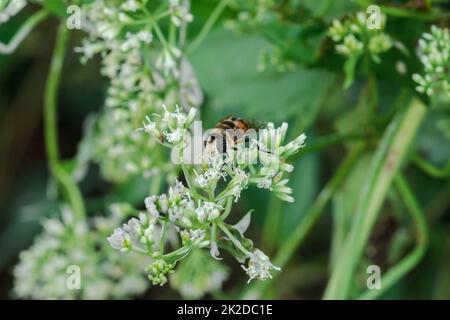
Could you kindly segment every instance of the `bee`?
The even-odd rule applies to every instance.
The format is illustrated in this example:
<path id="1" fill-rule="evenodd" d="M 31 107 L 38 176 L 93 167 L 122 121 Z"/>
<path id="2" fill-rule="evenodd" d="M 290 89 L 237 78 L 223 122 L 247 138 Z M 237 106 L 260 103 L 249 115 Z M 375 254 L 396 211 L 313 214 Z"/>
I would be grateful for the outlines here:
<path id="1" fill-rule="evenodd" d="M 232 149 L 236 150 L 236 145 L 240 143 L 245 143 L 246 147 L 250 142 L 250 138 L 249 131 L 252 130 L 255 132 L 264 127 L 264 123 L 257 121 L 240 118 L 231 116 L 227 116 L 218 122 L 208 135 L 204 141 L 204 147 L 212 152 L 215 150 L 220 153 L 225 153 L 232 148 Z"/>

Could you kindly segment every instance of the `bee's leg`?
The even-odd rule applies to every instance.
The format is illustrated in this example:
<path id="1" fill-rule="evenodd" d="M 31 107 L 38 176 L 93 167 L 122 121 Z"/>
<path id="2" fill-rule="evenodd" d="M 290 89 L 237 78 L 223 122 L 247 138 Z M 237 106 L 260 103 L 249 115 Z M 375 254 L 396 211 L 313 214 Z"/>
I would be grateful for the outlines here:
<path id="1" fill-rule="evenodd" d="M 259 146 L 259 144 L 257 144 L 257 150 L 260 151 L 261 151 L 268 154 L 272 154 L 273 153 Z"/>

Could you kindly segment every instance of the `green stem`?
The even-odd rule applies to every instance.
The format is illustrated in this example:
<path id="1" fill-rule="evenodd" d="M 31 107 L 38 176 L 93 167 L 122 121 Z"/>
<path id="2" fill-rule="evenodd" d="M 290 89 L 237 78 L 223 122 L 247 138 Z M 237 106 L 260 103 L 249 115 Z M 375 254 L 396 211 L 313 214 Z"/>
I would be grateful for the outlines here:
<path id="1" fill-rule="evenodd" d="M 189 188 L 190 189 L 194 191 L 194 193 L 196 193 L 194 188 L 195 186 L 191 176 L 188 169 L 185 164 L 181 164 L 182 170 L 185 177 L 185 179 Z"/>
<path id="2" fill-rule="evenodd" d="M 156 33 L 158 38 L 162 44 L 165 48 L 170 48 L 170 46 L 164 35 L 161 30 L 157 21 L 152 20 L 152 25 L 155 30 Z"/>
<path id="3" fill-rule="evenodd" d="M 191 53 L 198 48 L 212 28 L 219 17 L 228 4 L 229 0 L 220 0 L 220 1 L 215 8 L 203 26 L 199 33 L 196 37 L 191 43 L 187 50 L 187 54 Z"/>
<path id="4" fill-rule="evenodd" d="M 223 213 L 221 217 L 220 218 L 223 222 L 226 219 L 231 211 L 232 206 L 233 202 L 233 197 L 229 197 L 226 202 L 226 205 Z"/>
<path id="5" fill-rule="evenodd" d="M 345 236 L 347 232 L 346 223 L 346 217 L 344 209 L 344 195 L 340 192 L 336 192 L 333 198 L 332 221 L 332 227 L 331 250 L 329 264 L 330 269 L 335 264 L 342 249 L 345 243 Z"/>
<path id="6" fill-rule="evenodd" d="M 399 173 L 395 178 L 394 182 L 407 208 L 411 214 L 417 229 L 417 246 L 411 253 L 387 272 L 381 279 L 381 288 L 378 290 L 369 290 L 360 296 L 360 299 L 376 299 L 379 297 L 396 283 L 418 264 L 425 254 L 428 243 L 428 232 L 427 223 L 423 212 L 405 178 Z"/>
<path id="7" fill-rule="evenodd" d="M 219 227 L 226 235 L 238 249 L 242 252 L 247 256 L 251 255 L 250 254 L 250 252 L 244 248 L 240 242 L 236 239 L 228 229 L 222 222 L 218 222 L 217 224 Z"/>
<path id="8" fill-rule="evenodd" d="M 161 253 L 162 255 L 164 252 L 164 248 L 165 240 L 167 232 L 167 221 L 164 221 L 162 225 L 161 235 L 160 240 L 159 246 L 159 250 Z"/>
<path id="9" fill-rule="evenodd" d="M 319 138 L 308 144 L 297 153 L 290 158 L 294 162 L 301 157 L 305 155 L 321 151 L 329 148 L 336 145 L 341 144 L 348 141 L 363 140 L 367 139 L 369 137 L 367 134 L 355 133 L 335 133 Z"/>
<path id="10" fill-rule="evenodd" d="M 22 42 L 38 24 L 48 17 L 49 13 L 47 10 L 43 9 L 34 14 L 29 18 L 25 21 L 17 32 L 13 37 L 8 44 L 3 44 L 5 43 L 0 42 L 0 54 L 9 54 L 13 53 Z"/>
<path id="11" fill-rule="evenodd" d="M 46 149 L 50 169 L 57 182 L 61 185 L 75 216 L 79 219 L 85 219 L 85 210 L 82 197 L 77 185 L 69 174 L 65 171 L 60 162 L 60 157 L 59 153 L 57 129 L 57 97 L 68 38 L 69 31 L 65 25 L 65 23 L 61 23 L 59 27 L 56 43 L 48 77 L 45 90 L 44 107 L 44 130 Z"/>
<path id="12" fill-rule="evenodd" d="M 353 167 L 355 163 L 359 158 L 360 154 L 364 151 L 366 146 L 364 142 L 355 146 L 353 150 L 349 154 L 331 179 L 322 190 L 311 207 L 306 213 L 303 219 L 290 236 L 284 243 L 277 254 L 274 260 L 274 265 L 281 267 L 284 267 L 304 240 L 318 219 L 325 208 L 329 200 L 339 187 Z M 255 299 L 261 297 L 264 292 L 278 275 L 278 273 L 274 273 L 272 279 L 261 282 L 256 282 L 248 287 L 243 294 L 244 299 L 250 298 Z"/>
<path id="13" fill-rule="evenodd" d="M 354 216 L 350 232 L 346 240 L 346 245 L 333 270 L 324 295 L 324 299 L 343 299 L 348 298 L 353 278 L 373 227 L 375 223 L 384 200 L 393 179 L 400 167 L 405 156 L 426 113 L 426 108 L 419 100 L 413 100 L 405 112 L 402 112 L 395 117 L 389 126 L 380 144 L 372 162 L 372 166 L 355 215 Z"/>
<path id="14" fill-rule="evenodd" d="M 446 178 L 450 176 L 450 161 L 443 167 L 441 168 L 437 167 L 430 163 L 419 155 L 415 155 L 413 159 L 414 164 L 429 175 L 435 178 Z"/>
<path id="15" fill-rule="evenodd" d="M 266 254 L 270 254 L 273 250 L 278 236 L 278 232 L 279 228 L 282 204 L 282 201 L 276 196 L 273 193 L 270 197 L 268 209 L 267 209 L 262 238 L 262 245 L 266 252 Z"/>

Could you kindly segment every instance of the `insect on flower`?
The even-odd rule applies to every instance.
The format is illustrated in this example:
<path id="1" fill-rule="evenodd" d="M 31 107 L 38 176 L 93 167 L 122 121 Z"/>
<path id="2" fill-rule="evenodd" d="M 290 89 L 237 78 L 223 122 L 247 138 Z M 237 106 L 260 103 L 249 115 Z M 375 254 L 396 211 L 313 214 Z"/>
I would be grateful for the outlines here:
<path id="1" fill-rule="evenodd" d="M 236 150 L 236 145 L 245 143 L 246 147 L 250 142 L 252 134 L 256 134 L 257 131 L 266 125 L 262 121 L 250 120 L 231 116 L 227 116 L 218 122 L 215 126 L 209 133 L 204 141 L 204 146 L 208 152 L 212 152 L 216 151 L 220 153 L 225 153 L 231 149 Z"/>

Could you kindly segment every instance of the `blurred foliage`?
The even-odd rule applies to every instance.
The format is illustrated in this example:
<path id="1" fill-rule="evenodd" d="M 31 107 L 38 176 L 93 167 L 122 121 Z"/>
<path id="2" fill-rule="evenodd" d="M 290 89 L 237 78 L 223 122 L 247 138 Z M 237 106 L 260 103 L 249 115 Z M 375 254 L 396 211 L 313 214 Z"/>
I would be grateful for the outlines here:
<path id="1" fill-rule="evenodd" d="M 202 120 L 209 127 L 228 114 L 279 123 L 287 120 L 294 135 L 304 131 L 308 134 L 308 145 L 295 160 L 296 170 L 290 175 L 296 203 L 281 204 L 260 190 L 246 190 L 234 211 L 239 216 L 251 209 L 256 210 L 249 233 L 262 242 L 268 251 L 277 252 L 309 217 L 320 196 L 346 156 L 363 140 L 367 146 L 352 165 L 336 191 L 326 195 L 321 217 L 296 249 L 276 281 L 266 284 L 265 298 L 321 298 L 334 268 L 343 252 L 368 180 L 377 150 L 392 119 L 416 99 L 429 107 L 429 98 L 414 91 L 413 73 L 423 70 L 416 52 L 418 39 L 434 24 L 444 28 L 450 26 L 449 2 L 436 0 L 420 1 L 396 0 L 389 1 L 273 0 L 232 0 L 224 11 L 215 26 L 198 48 L 188 55 L 205 96 L 201 111 Z M 12 297 L 12 270 L 18 259 L 19 252 L 29 247 L 40 230 L 40 221 L 56 215 L 59 203 L 56 184 L 48 172 L 43 139 L 43 92 L 57 26 L 55 16 L 64 16 L 65 6 L 59 1 L 43 1 L 52 16 L 36 28 L 12 55 L 0 55 L 0 250 L 0 290 L 2 299 Z M 430 240 L 423 258 L 380 297 L 390 299 L 450 299 L 450 168 L 450 106 L 444 104 L 441 109 L 428 110 L 414 140 L 407 149 L 399 170 L 405 176 L 426 219 Z M 103 110 L 107 81 L 99 75 L 99 60 L 82 67 L 72 49 L 80 44 L 81 32 L 75 31 L 70 42 L 70 51 L 66 58 L 59 96 L 59 136 L 61 153 L 67 168 L 73 168 L 86 123 L 90 116 Z M 346 59 L 335 52 L 333 41 L 326 35 L 333 19 L 349 17 L 373 3 L 379 5 L 387 18 L 386 33 L 401 45 L 401 50 L 390 50 L 376 63 L 366 66 L 363 61 L 355 62 L 353 84 L 347 89 L 342 88 L 346 77 L 342 71 Z M 365 266 L 376 262 L 389 269 L 413 250 L 417 233 L 407 205 L 403 203 L 400 190 L 389 185 L 361 262 L 355 273 L 358 283 L 349 289 L 350 297 L 357 298 L 365 283 Z M 114 202 L 126 202 L 139 207 L 148 192 L 151 178 L 139 177 L 116 183 L 105 181 L 98 165 L 86 161 L 86 175 L 80 183 L 89 215 L 96 216 Z M 188 40 L 192 40 L 200 30 L 218 1 L 199 0 L 192 3 L 193 23 L 189 26 Z M 0 27 L 0 41 L 8 42 L 29 16 L 38 10 L 38 5 L 33 4 Z M 231 275 L 221 292 L 212 292 L 213 297 L 242 297 L 242 290 L 252 290 L 245 286 L 237 270 L 228 270 Z M 154 289 L 150 286 L 142 298 L 179 298 L 179 294 L 167 287 Z M 220 287 L 222 273 L 212 280 L 201 273 L 192 285 L 201 288 L 204 282 L 215 289 Z M 195 275 L 186 261 L 182 274 L 175 274 L 175 287 L 181 288 L 183 280 Z M 199 288 L 193 298 L 203 296 Z M 192 258 L 203 261 L 200 254 Z"/>

